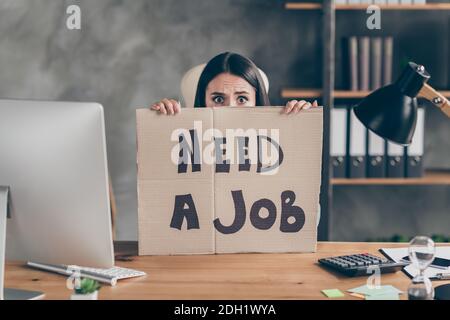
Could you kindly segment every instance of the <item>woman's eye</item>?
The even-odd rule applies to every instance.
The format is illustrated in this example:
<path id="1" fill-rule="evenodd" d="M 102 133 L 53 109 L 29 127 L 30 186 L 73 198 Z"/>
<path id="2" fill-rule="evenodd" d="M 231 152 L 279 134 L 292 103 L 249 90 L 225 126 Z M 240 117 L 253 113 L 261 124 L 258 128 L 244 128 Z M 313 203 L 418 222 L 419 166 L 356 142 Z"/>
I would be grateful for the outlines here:
<path id="1" fill-rule="evenodd" d="M 220 104 L 224 103 L 224 98 L 221 96 L 217 96 L 213 97 L 213 102 L 217 104 Z"/>
<path id="2" fill-rule="evenodd" d="M 248 98 L 244 96 L 239 96 L 237 100 L 239 104 L 244 104 L 248 102 Z"/>

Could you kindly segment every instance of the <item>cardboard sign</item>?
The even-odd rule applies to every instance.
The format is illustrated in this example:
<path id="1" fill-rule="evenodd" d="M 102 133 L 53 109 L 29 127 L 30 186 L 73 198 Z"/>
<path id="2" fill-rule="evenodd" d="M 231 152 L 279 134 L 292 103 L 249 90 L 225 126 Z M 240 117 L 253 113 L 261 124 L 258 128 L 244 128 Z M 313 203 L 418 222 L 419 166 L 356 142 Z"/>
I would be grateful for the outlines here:
<path id="1" fill-rule="evenodd" d="M 139 251 L 140 255 L 197 254 L 255 252 L 312 252 L 316 251 L 317 221 L 321 175 L 322 141 L 322 108 L 317 108 L 290 115 L 280 114 L 280 108 L 269 107 L 245 108 L 187 108 L 175 116 L 162 115 L 148 109 L 137 109 Z"/>

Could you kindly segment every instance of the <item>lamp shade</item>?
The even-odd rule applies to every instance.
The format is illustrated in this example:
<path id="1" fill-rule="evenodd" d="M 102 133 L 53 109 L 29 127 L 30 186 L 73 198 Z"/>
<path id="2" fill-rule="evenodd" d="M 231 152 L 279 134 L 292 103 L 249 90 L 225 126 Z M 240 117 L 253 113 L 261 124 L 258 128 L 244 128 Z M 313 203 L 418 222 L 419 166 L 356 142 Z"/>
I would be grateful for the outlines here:
<path id="1" fill-rule="evenodd" d="M 390 85 L 381 88 L 375 91 L 362 100 L 354 109 L 355 114 L 360 121 L 369 129 L 378 135 L 392 142 L 403 145 L 407 145 L 411 143 L 415 128 L 418 107 L 416 97 L 423 85 L 430 77 L 423 67 L 411 62 L 410 62 L 396 82 Z"/>

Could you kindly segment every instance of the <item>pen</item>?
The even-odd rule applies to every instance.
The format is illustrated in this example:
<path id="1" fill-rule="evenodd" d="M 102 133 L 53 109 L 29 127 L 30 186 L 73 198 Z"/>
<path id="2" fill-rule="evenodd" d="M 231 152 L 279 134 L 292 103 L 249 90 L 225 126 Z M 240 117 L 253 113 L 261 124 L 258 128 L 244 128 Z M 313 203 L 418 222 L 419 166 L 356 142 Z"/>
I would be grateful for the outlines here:
<path id="1" fill-rule="evenodd" d="M 434 276 L 439 280 L 450 280 L 450 273 L 438 273 Z"/>

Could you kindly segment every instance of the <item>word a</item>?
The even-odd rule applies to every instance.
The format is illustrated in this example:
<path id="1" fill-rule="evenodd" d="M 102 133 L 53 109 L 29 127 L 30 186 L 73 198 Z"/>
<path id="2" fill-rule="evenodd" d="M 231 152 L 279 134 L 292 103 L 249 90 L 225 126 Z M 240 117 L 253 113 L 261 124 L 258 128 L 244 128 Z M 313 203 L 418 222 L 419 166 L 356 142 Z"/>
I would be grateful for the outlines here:
<path id="1" fill-rule="evenodd" d="M 67 7 L 66 12 L 69 16 L 68 16 L 66 21 L 66 25 L 69 30 L 80 30 L 81 28 L 81 10 L 79 6 L 77 5 L 71 5 Z"/>
<path id="2" fill-rule="evenodd" d="M 379 6 L 375 5 L 369 5 L 366 11 L 367 14 L 372 14 L 367 18 L 366 25 L 369 30 L 377 29 L 381 29 L 381 10 Z"/>
<path id="3" fill-rule="evenodd" d="M 367 287 L 370 289 L 380 289 L 381 287 L 381 272 L 379 266 L 375 265 L 376 266 L 369 266 L 367 269 L 367 274 L 371 274 L 368 278 L 366 282 Z"/>

